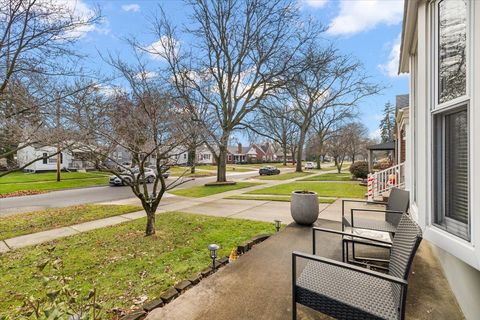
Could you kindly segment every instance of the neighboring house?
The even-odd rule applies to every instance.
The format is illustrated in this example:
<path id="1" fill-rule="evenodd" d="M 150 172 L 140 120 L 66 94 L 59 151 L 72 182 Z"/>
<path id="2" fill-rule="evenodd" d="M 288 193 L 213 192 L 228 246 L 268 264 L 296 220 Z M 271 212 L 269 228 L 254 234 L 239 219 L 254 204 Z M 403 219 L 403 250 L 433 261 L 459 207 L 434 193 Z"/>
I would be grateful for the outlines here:
<path id="1" fill-rule="evenodd" d="M 51 155 L 57 153 L 57 147 L 45 146 L 35 144 L 33 145 L 27 146 L 17 151 L 17 160 L 19 167 L 27 166 L 22 170 L 32 172 L 49 171 L 53 171 L 57 169 L 57 155 L 49 157 Z M 64 150 L 59 155 L 60 157 L 61 169 L 75 170 L 84 169 L 92 169 L 94 165 L 89 162 L 84 160 L 81 156 L 84 153 L 80 150 Z M 28 165 L 26 165 L 36 159 L 40 159 Z"/>
<path id="2" fill-rule="evenodd" d="M 276 161 L 283 162 L 284 155 L 282 150 L 280 149 L 275 153 L 275 157 Z M 286 161 L 287 163 L 291 163 L 293 160 L 293 158 L 291 152 L 287 152 L 286 155 Z"/>
<path id="3" fill-rule="evenodd" d="M 395 139 L 396 147 L 396 163 L 402 163 L 406 161 L 406 143 L 407 141 L 406 137 L 408 133 L 409 129 L 409 97 L 408 93 L 403 95 L 397 95 L 396 98 L 395 128 L 395 133 L 396 141 Z"/>
<path id="4" fill-rule="evenodd" d="M 255 162 L 255 161 L 260 162 L 270 162 L 275 161 L 277 160 L 277 156 L 275 152 L 271 143 L 268 142 L 261 145 L 257 144 L 252 144 L 248 153 L 250 161 Z"/>
<path id="5" fill-rule="evenodd" d="M 111 161 L 118 165 L 118 164 L 122 164 L 131 163 L 132 161 L 132 157 L 129 151 L 124 147 L 123 146 L 117 145 L 110 155 L 111 159 Z"/>
<path id="6" fill-rule="evenodd" d="M 213 155 L 209 148 L 205 146 L 201 146 L 197 148 L 196 153 L 196 163 L 199 164 L 204 164 L 213 165 L 215 164 L 215 160 Z"/>
<path id="7" fill-rule="evenodd" d="M 405 126 L 405 144 L 406 187 L 411 193 L 411 204 L 410 213 L 418 222 L 424 231 L 424 239 L 431 244 L 462 310 L 467 319 L 478 319 L 480 312 L 480 200 L 480 73 L 480 1 L 456 0 L 406 0 L 401 45 L 399 73 L 410 73 L 409 124 Z"/>
<path id="8" fill-rule="evenodd" d="M 227 149 L 227 164 L 230 164 L 245 163 L 249 160 L 247 154 L 250 148 L 246 147 L 243 147 L 241 143 L 237 143 L 239 144 L 236 146 L 228 146 Z"/>
<path id="9" fill-rule="evenodd" d="M 187 165 L 188 163 L 188 152 L 186 148 L 184 147 L 175 147 L 170 153 L 170 160 L 169 162 L 173 165 Z"/>

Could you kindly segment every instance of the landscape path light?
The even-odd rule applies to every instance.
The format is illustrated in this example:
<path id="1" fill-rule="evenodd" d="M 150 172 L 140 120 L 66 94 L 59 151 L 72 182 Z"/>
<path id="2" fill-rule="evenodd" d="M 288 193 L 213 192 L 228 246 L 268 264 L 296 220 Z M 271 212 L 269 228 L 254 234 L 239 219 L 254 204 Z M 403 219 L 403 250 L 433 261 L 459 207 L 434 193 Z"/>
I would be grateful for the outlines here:
<path id="1" fill-rule="evenodd" d="M 215 261 L 217 257 L 217 252 L 220 247 L 219 245 L 215 244 L 211 244 L 207 246 L 210 253 L 210 257 L 212 260 L 212 269 L 215 273 L 215 267 L 216 269 L 215 262 Z"/>
<path id="2" fill-rule="evenodd" d="M 279 231 L 281 227 L 281 220 L 274 220 L 275 228 L 276 228 L 276 232 L 280 232 Z"/>

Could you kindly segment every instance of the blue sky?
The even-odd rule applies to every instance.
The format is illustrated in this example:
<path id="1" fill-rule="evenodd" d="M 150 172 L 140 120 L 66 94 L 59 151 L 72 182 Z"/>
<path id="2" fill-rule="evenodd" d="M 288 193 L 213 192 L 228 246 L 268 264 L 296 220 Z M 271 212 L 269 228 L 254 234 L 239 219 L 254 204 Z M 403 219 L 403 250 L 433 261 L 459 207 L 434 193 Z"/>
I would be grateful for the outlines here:
<path id="1" fill-rule="evenodd" d="M 358 58 L 364 65 L 366 72 L 371 76 L 372 80 L 387 87 L 382 94 L 363 100 L 359 107 L 360 119 L 369 129 L 372 137 L 378 135 L 378 124 L 384 104 L 388 101 L 395 103 L 395 95 L 399 94 L 408 93 L 408 76 L 400 76 L 396 74 L 398 64 L 399 44 L 403 11 L 403 0 L 298 0 L 299 8 L 302 15 L 316 19 L 328 27 L 326 37 L 335 43 L 338 48 L 345 54 L 350 54 Z M 74 3 L 78 11 L 89 10 L 96 5 L 100 6 L 104 18 L 102 23 L 94 28 L 87 29 L 78 44 L 79 51 L 88 55 L 86 62 L 88 68 L 92 70 L 98 70 L 106 74 L 110 72 L 109 68 L 98 56 L 98 52 L 118 54 L 128 59 L 129 55 L 128 47 L 124 39 L 133 36 L 146 45 L 150 44 L 156 41 L 149 31 L 151 17 L 160 3 L 172 21 L 179 24 L 186 23 L 188 18 L 188 9 L 181 0 L 155 1 L 100 1 L 78 0 L 59 0 Z M 159 62 L 152 59 L 151 63 L 153 71 Z"/>

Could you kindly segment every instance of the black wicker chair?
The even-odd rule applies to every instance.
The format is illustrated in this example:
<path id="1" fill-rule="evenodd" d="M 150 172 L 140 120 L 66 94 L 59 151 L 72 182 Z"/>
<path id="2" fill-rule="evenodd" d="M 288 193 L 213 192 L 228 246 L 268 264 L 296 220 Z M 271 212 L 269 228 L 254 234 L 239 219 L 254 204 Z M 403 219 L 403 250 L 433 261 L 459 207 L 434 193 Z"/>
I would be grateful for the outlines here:
<path id="1" fill-rule="evenodd" d="M 388 202 L 371 202 L 360 200 L 342 200 L 342 231 L 345 231 L 345 227 L 373 230 L 387 232 L 394 234 L 400 219 L 401 215 L 407 212 L 409 207 L 409 192 L 407 191 L 392 187 Z M 368 203 L 381 204 L 385 205 L 385 210 L 360 208 L 354 208 L 350 210 L 350 216 L 345 216 L 345 203 L 347 202 Z M 385 216 L 385 220 L 377 220 L 359 217 L 357 216 L 363 212 L 383 213 Z"/>
<path id="2" fill-rule="evenodd" d="M 409 270 L 422 237 L 421 229 L 408 215 L 404 214 L 399 222 L 391 248 L 389 269 L 386 274 L 345 263 L 309 254 L 297 252 L 292 252 L 292 274 L 293 320 L 297 315 L 297 303 L 338 319 L 404 319 Z M 297 278 L 297 259 L 305 259 L 307 263 Z M 319 231 L 351 236 L 351 234 L 339 231 L 319 228 L 315 228 L 314 233 Z M 381 241 L 359 236 L 354 236 L 362 240 L 377 242 L 381 246 L 386 244 Z"/>
<path id="3" fill-rule="evenodd" d="M 388 202 L 371 202 L 359 200 L 342 200 L 342 231 L 347 231 L 354 234 L 366 236 L 382 240 L 391 243 L 399 222 L 401 215 L 408 212 L 409 204 L 409 192 L 396 188 L 392 188 L 390 194 Z M 365 243 L 365 241 L 360 241 L 351 237 L 345 236 L 343 238 L 346 254 L 343 261 L 365 265 L 369 262 L 373 262 L 377 263 L 377 268 L 381 269 L 385 269 L 382 265 L 389 260 L 365 256 L 359 256 L 356 252 L 356 243 Z M 357 202 L 380 204 L 385 204 L 385 210 L 376 209 L 358 208 L 350 208 L 350 215 L 345 216 L 345 202 Z M 377 213 L 384 214 L 384 220 L 369 219 L 360 216 L 366 212 Z M 348 244 L 351 243 L 352 260 L 348 252 Z M 386 235 L 381 233 L 387 233 Z"/>

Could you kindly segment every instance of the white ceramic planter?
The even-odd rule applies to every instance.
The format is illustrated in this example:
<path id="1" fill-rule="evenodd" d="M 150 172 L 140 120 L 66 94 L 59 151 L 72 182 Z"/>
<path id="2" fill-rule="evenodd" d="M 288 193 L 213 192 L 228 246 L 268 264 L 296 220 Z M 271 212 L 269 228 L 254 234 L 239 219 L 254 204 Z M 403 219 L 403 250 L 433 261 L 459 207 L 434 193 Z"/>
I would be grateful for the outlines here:
<path id="1" fill-rule="evenodd" d="M 319 204 L 318 197 L 316 192 L 310 192 L 306 193 L 303 191 L 293 191 L 291 197 L 291 213 L 292 217 L 297 224 L 306 225 L 311 225 L 318 219 L 319 211 Z"/>

